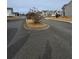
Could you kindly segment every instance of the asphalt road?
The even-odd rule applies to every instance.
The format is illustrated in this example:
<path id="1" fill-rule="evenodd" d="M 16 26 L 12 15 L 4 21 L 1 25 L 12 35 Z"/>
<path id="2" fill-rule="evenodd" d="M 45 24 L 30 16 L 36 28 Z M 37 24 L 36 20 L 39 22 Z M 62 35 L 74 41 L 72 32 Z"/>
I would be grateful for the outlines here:
<path id="1" fill-rule="evenodd" d="M 7 30 L 8 28 L 7 33 L 8 36 L 7 41 L 7 59 L 72 59 L 72 24 L 70 23 L 61 22 L 57 21 L 47 20 L 43 20 L 43 22 L 47 23 L 50 27 L 48 29 L 44 30 L 38 30 L 40 31 L 34 30 L 28 30 L 24 29 L 23 25 L 24 25 L 25 20 L 20 20 L 18 21 L 9 21 L 7 24 Z"/>

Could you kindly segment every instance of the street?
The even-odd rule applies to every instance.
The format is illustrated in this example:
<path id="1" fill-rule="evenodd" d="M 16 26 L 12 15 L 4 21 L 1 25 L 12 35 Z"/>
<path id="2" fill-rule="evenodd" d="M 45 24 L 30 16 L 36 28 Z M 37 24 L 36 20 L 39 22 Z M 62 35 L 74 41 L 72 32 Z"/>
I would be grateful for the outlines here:
<path id="1" fill-rule="evenodd" d="M 72 25 L 71 23 L 67 23 L 54 20 L 43 20 L 43 22 L 49 25 L 49 28 L 45 30 L 26 30 L 24 27 L 24 25 L 25 19 L 21 20 L 14 21 L 16 20 L 12 21 L 8 21 L 7 24 L 7 56 L 8 58 L 6 59 L 72 59 Z"/>

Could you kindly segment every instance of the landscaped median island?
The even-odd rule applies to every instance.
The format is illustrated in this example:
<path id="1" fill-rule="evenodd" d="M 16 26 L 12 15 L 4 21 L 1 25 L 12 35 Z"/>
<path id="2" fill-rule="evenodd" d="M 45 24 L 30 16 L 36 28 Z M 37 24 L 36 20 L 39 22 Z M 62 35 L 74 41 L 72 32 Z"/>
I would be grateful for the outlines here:
<path id="1" fill-rule="evenodd" d="M 26 23 L 24 23 L 24 27 L 25 29 L 34 30 L 43 30 L 48 29 L 49 26 L 46 24 L 40 21 L 42 19 L 42 15 L 41 17 L 37 12 L 30 12 L 25 16 L 27 16 Z"/>
<path id="2" fill-rule="evenodd" d="M 36 25 L 33 21 L 32 23 L 32 20 L 30 20 L 26 21 L 26 23 L 24 24 L 24 28 L 30 30 L 43 30 L 48 29 L 49 26 L 47 24 L 43 23 L 36 23 Z"/>

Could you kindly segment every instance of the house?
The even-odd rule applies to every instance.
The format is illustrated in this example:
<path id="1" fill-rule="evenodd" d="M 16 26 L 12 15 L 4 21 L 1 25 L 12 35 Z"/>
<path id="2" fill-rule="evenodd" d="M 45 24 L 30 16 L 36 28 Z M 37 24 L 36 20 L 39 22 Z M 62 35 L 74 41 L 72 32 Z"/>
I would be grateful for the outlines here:
<path id="1" fill-rule="evenodd" d="M 45 10 L 43 10 L 39 13 L 41 13 L 41 15 L 45 17 L 46 15 L 47 17 L 47 11 Z"/>
<path id="2" fill-rule="evenodd" d="M 26 16 L 26 14 L 23 14 L 19 13 L 19 16 Z"/>
<path id="3" fill-rule="evenodd" d="M 13 14 L 13 8 L 7 8 L 7 16 L 15 16 L 15 14 Z"/>
<path id="4" fill-rule="evenodd" d="M 55 12 L 53 11 L 49 11 L 49 13 L 50 15 L 48 16 L 55 16 Z"/>
<path id="5" fill-rule="evenodd" d="M 64 5 L 62 8 L 63 12 L 63 16 L 72 16 L 72 1 L 68 2 L 70 3 Z"/>
<path id="6" fill-rule="evenodd" d="M 12 13 L 16 16 L 19 16 L 19 13 L 18 12 L 14 12 Z"/>
<path id="7" fill-rule="evenodd" d="M 55 16 L 55 15 L 54 11 L 48 10 L 43 10 L 42 12 L 41 10 L 41 15 L 46 17 L 47 16 Z"/>
<path id="8" fill-rule="evenodd" d="M 7 16 L 19 16 L 19 13 L 17 12 L 13 12 L 13 8 L 7 8 Z"/>

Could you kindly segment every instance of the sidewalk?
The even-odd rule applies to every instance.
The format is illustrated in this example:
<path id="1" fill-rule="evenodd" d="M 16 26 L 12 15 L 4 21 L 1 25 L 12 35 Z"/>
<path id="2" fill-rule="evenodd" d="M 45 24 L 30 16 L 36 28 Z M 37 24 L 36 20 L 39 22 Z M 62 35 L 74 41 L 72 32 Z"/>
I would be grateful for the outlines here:
<path id="1" fill-rule="evenodd" d="M 47 17 L 44 19 L 50 20 L 54 20 L 61 21 L 65 22 L 72 23 L 72 18 L 70 17 L 71 18 L 67 17 L 58 17 L 60 18 L 52 17 Z"/>
<path id="2" fill-rule="evenodd" d="M 8 15 L 7 20 L 15 20 L 26 19 L 26 16 L 9 16 Z"/>

